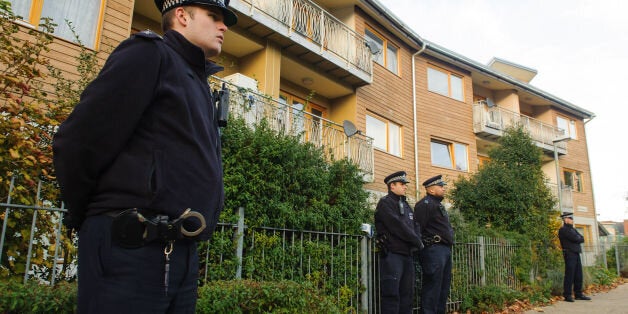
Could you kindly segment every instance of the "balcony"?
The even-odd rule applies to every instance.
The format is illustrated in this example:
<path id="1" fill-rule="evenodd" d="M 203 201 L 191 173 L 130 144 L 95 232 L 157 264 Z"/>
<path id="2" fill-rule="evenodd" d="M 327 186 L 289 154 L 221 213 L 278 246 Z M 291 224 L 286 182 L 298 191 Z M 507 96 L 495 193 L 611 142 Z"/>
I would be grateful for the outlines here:
<path id="1" fill-rule="evenodd" d="M 353 86 L 361 86 L 372 83 L 373 74 L 371 53 L 363 36 L 352 29 L 313 2 L 306 0 L 232 0 L 230 6 L 243 14 L 245 18 L 241 16 L 237 26 L 258 38 L 269 39 L 279 44 L 284 52 L 306 62 L 318 70 Z"/>
<path id="2" fill-rule="evenodd" d="M 249 89 L 232 84 L 217 77 L 211 77 L 210 82 L 213 90 L 219 89 L 223 82 L 230 91 L 229 108 L 230 118 L 237 117 L 243 118 L 250 127 L 254 127 L 258 123 L 265 119 L 272 129 L 283 134 L 297 136 L 304 142 L 312 143 L 316 147 L 321 148 L 329 161 L 346 158 L 356 164 L 361 169 L 365 182 L 371 182 L 374 175 L 374 156 L 373 139 L 360 133 L 348 137 L 344 132 L 343 126 L 334 122 L 309 113 L 300 108 L 293 107 L 264 95 L 260 94 Z"/>
<path id="3" fill-rule="evenodd" d="M 518 124 L 522 125 L 528 132 L 537 145 L 547 153 L 553 153 L 554 149 L 554 145 L 553 140 L 564 135 L 564 131 L 554 126 L 540 121 L 522 114 L 496 106 L 490 107 L 483 100 L 474 104 L 473 109 L 473 125 L 475 134 L 482 138 L 490 140 L 495 140 L 503 135 L 503 131 L 507 128 Z M 566 142 L 557 142 L 556 146 L 558 154 L 563 155 L 567 153 L 567 146 Z"/>

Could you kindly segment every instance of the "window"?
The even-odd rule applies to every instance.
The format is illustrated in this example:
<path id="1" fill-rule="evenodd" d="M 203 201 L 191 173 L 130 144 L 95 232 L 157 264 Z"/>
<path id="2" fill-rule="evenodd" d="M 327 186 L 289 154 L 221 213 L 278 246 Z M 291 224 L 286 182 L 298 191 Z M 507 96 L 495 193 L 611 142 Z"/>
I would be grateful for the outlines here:
<path id="1" fill-rule="evenodd" d="M 468 158 L 467 145 L 458 143 L 449 143 L 444 141 L 432 140 L 431 143 L 431 154 L 432 164 L 436 166 L 464 171 L 468 171 Z"/>
<path id="2" fill-rule="evenodd" d="M 574 191 L 579 192 L 583 192 L 582 179 L 582 172 L 568 169 L 564 169 L 563 171 L 563 175 L 564 185 L 566 186 L 570 186 L 573 192 Z"/>
<path id="3" fill-rule="evenodd" d="M 463 88 L 462 77 L 444 70 L 428 67 L 427 73 L 428 75 L 428 90 L 447 96 L 460 101 L 464 101 Z"/>
<path id="4" fill-rule="evenodd" d="M 57 25 L 54 31 L 55 36 L 74 42 L 76 38 L 66 20 L 70 22 L 82 44 L 90 48 L 96 48 L 99 37 L 100 23 L 102 16 L 104 1 L 100 0 L 10 0 L 13 11 L 16 16 L 20 16 L 22 20 L 33 26 L 38 26 L 41 18 L 48 17 Z"/>
<path id="5" fill-rule="evenodd" d="M 402 139 L 400 126 L 391 122 L 380 118 L 376 118 L 370 115 L 366 115 L 366 135 L 373 138 L 374 140 L 373 144 L 375 148 L 385 151 L 396 156 L 401 157 L 401 145 Z"/>
<path id="6" fill-rule="evenodd" d="M 571 139 L 575 139 L 577 138 L 576 133 L 576 128 L 575 121 L 563 117 L 557 116 L 557 127 L 563 130 L 564 130 L 566 136 L 567 134 Z"/>
<path id="7" fill-rule="evenodd" d="M 367 39 L 371 44 L 376 46 L 377 50 L 381 52 L 376 55 L 374 61 L 379 64 L 385 67 L 392 72 L 399 75 L 398 62 L 398 48 L 392 44 L 387 40 L 383 37 L 366 28 L 365 33 Z"/>

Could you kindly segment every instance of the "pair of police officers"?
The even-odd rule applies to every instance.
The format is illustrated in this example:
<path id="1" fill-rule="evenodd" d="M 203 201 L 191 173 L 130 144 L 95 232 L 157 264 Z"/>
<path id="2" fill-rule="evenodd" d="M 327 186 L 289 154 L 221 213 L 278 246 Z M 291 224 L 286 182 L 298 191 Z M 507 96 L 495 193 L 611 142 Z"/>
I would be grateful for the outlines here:
<path id="1" fill-rule="evenodd" d="M 375 225 L 377 232 L 377 241 L 380 252 L 380 271 L 381 309 L 382 313 L 412 313 L 415 273 L 413 254 L 418 251 L 422 272 L 421 313 L 445 313 L 446 304 L 451 280 L 451 249 L 453 242 L 453 232 L 447 212 L 441 202 L 444 196 L 446 182 L 442 181 L 442 175 L 435 176 L 423 182 L 427 195 L 416 204 L 413 210 L 407 202 L 405 196 L 408 180 L 405 171 L 400 171 L 387 176 L 384 181 L 388 188 L 388 194 L 379 200 L 375 214 Z"/>

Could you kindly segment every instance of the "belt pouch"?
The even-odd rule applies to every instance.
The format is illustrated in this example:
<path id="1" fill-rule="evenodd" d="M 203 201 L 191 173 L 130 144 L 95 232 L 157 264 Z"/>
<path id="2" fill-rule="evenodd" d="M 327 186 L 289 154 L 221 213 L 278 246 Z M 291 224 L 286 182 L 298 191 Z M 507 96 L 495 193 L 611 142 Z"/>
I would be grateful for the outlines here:
<path id="1" fill-rule="evenodd" d="M 112 242 L 124 248 L 130 248 L 130 249 L 142 247 L 145 243 L 145 232 L 146 228 L 144 223 L 140 222 L 137 210 L 131 209 L 132 210 L 127 210 L 114 217 L 111 230 L 112 238 Z"/>

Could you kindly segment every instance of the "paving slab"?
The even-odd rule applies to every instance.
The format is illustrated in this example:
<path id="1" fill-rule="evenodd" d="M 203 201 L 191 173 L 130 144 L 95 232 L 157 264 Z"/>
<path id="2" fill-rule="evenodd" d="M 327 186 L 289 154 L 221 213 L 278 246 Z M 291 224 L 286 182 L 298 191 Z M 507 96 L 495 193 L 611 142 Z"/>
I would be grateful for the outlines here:
<path id="1" fill-rule="evenodd" d="M 574 300 L 576 301 L 572 303 L 571 302 L 559 301 L 552 305 L 538 308 L 524 312 L 526 314 L 536 314 L 540 313 L 555 314 L 559 313 L 580 314 L 595 314 L 599 313 L 622 314 L 628 314 L 628 283 L 624 283 L 611 290 L 590 295 L 589 296 L 593 299 L 589 301 Z"/>

